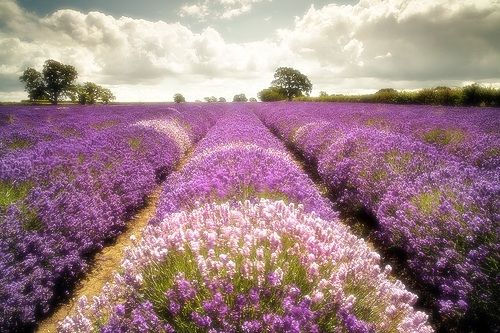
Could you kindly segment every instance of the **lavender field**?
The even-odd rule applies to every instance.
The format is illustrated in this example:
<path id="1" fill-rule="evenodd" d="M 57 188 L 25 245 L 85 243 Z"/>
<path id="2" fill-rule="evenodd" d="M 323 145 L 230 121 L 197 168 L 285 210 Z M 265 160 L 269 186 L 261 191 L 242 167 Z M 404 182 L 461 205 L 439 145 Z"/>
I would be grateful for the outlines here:
<path id="1" fill-rule="evenodd" d="M 116 272 L 98 295 L 79 295 L 78 305 L 56 328 L 61 332 L 497 332 L 500 326 L 500 118 L 499 108 L 473 108 L 363 104 L 277 102 L 273 103 L 202 103 L 74 106 L 0 106 L 0 332 L 32 331 L 73 295 L 75 285 L 87 275 L 95 255 L 131 225 L 133 216 L 148 204 L 148 196 L 159 187 L 161 192 L 153 218 L 124 253 Z"/>

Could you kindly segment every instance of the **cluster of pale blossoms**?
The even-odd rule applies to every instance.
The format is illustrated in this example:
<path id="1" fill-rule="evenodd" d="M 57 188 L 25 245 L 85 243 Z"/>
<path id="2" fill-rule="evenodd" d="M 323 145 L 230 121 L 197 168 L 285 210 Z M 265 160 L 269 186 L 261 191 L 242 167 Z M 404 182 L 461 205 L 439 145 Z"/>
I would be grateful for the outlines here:
<path id="1" fill-rule="evenodd" d="M 305 213 L 303 206 L 262 199 L 254 204 L 248 201 L 230 204 L 208 204 L 191 211 L 171 214 L 155 225 L 148 226 L 141 240 L 128 250 L 121 267 L 121 273 L 117 273 L 113 283 L 107 284 L 102 293 L 91 301 L 81 298 L 77 311 L 60 324 L 60 332 L 146 332 L 206 331 L 213 332 L 324 332 L 344 330 L 350 332 L 432 332 L 425 314 L 412 308 L 417 297 L 405 289 L 402 283 L 389 277 L 390 267 L 381 268 L 379 255 L 369 249 L 365 242 L 355 236 L 343 225 L 322 220 L 313 213 Z"/>

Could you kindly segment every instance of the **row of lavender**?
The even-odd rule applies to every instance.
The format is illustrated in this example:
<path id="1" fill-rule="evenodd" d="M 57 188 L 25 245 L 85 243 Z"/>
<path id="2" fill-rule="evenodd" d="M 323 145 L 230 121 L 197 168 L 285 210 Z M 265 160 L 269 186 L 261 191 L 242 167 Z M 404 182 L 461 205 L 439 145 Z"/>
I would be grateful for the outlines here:
<path id="1" fill-rule="evenodd" d="M 170 115 L 201 110 L 201 105 L 175 105 L 175 107 L 151 104 L 153 105 L 128 106 L 124 105 L 90 106 L 62 106 L 58 107 L 52 106 L 5 106 L 0 108 L 0 157 L 8 153 L 18 150 L 25 150 L 29 148 L 36 148 L 37 145 L 49 142 L 56 143 L 61 140 L 80 139 L 100 133 L 105 133 L 109 131 L 115 131 L 117 127 L 129 125 L 131 120 L 138 121 L 144 119 L 155 119 Z"/>
<path id="2" fill-rule="evenodd" d="M 162 176 L 170 171 L 191 145 L 202 137 L 213 122 L 210 115 L 193 110 L 180 111 L 172 109 L 123 107 L 64 109 L 50 107 L 41 110 L 4 108 L 0 110 L 1 119 L 11 119 L 1 125 L 2 148 L 0 156 L 0 269 L 0 331 L 22 330 L 34 324 L 37 319 L 48 313 L 57 298 L 67 293 L 75 279 L 85 270 L 90 255 L 102 247 L 105 242 L 120 233 L 131 213 L 140 206 Z"/>
<path id="3" fill-rule="evenodd" d="M 59 328 L 63 332 L 125 332 L 134 331 L 175 332 L 339 332 L 431 332 L 426 315 L 413 309 L 416 297 L 405 289 L 403 284 L 389 276 L 389 268 L 380 268 L 380 257 L 338 221 L 337 214 L 287 152 L 285 146 L 270 133 L 255 115 L 240 106 L 215 124 L 198 146 L 181 170 L 169 176 L 164 187 L 156 217 L 133 248 L 129 249 L 114 282 L 107 285 L 101 295 L 90 302 L 82 298 L 76 313 L 64 320 Z"/>
<path id="4" fill-rule="evenodd" d="M 286 105 L 268 104 L 264 107 L 271 113 L 278 111 L 285 111 L 294 113 L 297 118 L 333 122 L 350 126 L 374 128 L 386 132 L 408 136 L 433 146 L 465 163 L 470 164 L 484 170 L 493 170 L 500 167 L 500 120 L 498 108 L 458 108 L 427 106 L 420 106 L 374 104 L 370 105 L 351 103 L 344 104 L 336 103 L 334 107 L 321 103 L 287 103 Z"/>
<path id="5" fill-rule="evenodd" d="M 407 256 L 408 266 L 415 278 L 433 292 L 442 325 L 448 329 L 457 328 L 472 322 L 477 326 L 479 319 L 488 319 L 482 324 L 491 327 L 498 322 L 498 296 L 500 243 L 498 238 L 500 234 L 499 217 L 500 179 L 498 158 L 490 160 L 487 167 L 481 169 L 471 165 L 467 155 L 462 159 L 442 149 L 416 139 L 412 136 L 370 126 L 362 121 L 345 121 L 346 111 L 340 107 L 306 105 L 299 113 L 292 108 L 278 112 L 264 108 L 258 111 L 267 126 L 277 133 L 286 143 L 304 155 L 307 160 L 317 166 L 318 173 L 335 197 L 338 204 L 348 208 L 360 207 L 367 210 L 376 217 L 378 223 L 374 236 L 387 248 L 401 248 Z M 412 124 L 418 122 L 409 116 L 405 122 Z M 483 152 L 493 147 L 484 145 Z"/>

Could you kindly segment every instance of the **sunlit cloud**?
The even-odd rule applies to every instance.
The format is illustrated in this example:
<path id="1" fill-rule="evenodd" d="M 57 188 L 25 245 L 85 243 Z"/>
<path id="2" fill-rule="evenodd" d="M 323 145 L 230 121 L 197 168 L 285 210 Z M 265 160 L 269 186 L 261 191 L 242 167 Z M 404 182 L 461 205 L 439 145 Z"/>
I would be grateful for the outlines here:
<path id="1" fill-rule="evenodd" d="M 318 8 L 313 6 L 295 20 L 290 27 L 271 32 L 265 38 L 252 42 L 228 42 L 223 33 L 207 24 L 197 31 L 182 23 L 119 17 L 96 11 L 86 13 L 75 10 L 61 9 L 46 16 L 37 15 L 22 8 L 13 0 L 0 1 L 0 99 L 5 100 L 24 95 L 18 77 L 27 66 L 41 67 L 46 59 L 50 58 L 76 66 L 81 81 L 89 80 L 112 88 L 119 100 L 165 101 L 171 99 L 174 93 L 181 92 L 191 100 L 213 95 L 231 99 L 236 93 L 246 93 L 248 97 L 255 96 L 259 90 L 269 85 L 275 69 L 279 66 L 292 66 L 309 76 L 314 86 L 313 94 L 323 90 L 330 92 L 355 92 L 373 90 L 389 86 L 408 89 L 437 85 L 458 85 L 471 81 L 500 83 L 500 44 L 497 37 L 500 26 L 500 3 L 488 1 L 459 1 L 446 0 L 426 1 L 364 0 L 356 4 L 343 6 L 332 4 Z M 246 5 L 252 6 L 259 1 L 218 0 L 214 2 L 193 3 L 188 6 L 208 6 L 200 9 L 201 17 L 205 11 L 211 11 L 214 3 L 232 9 L 242 8 Z M 224 10 L 216 15 L 224 15 Z"/>

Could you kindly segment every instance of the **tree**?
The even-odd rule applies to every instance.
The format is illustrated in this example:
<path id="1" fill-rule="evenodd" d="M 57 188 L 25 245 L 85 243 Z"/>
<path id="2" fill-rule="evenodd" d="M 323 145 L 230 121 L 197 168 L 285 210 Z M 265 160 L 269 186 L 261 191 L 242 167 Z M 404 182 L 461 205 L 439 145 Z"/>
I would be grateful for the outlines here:
<path id="1" fill-rule="evenodd" d="M 174 96 L 174 102 L 177 103 L 182 103 L 186 102 L 186 101 L 183 95 L 179 93 L 176 93 Z"/>
<path id="2" fill-rule="evenodd" d="M 62 95 L 68 97 L 74 102 L 78 102 L 81 104 L 93 104 L 101 102 L 106 104 L 115 99 L 113 93 L 108 89 L 91 82 L 86 82 L 83 84 L 74 84 L 78 74 L 75 68 L 70 65 L 65 65 L 54 60 L 49 60 L 45 61 L 42 73 L 32 68 L 27 68 L 19 78 L 25 85 L 25 89 L 28 93 L 30 100 L 33 101 L 43 99 L 47 99 L 53 104 L 57 104 Z"/>
<path id="3" fill-rule="evenodd" d="M 249 99 L 249 102 L 257 102 L 257 99 L 253 97 Z"/>
<path id="4" fill-rule="evenodd" d="M 217 102 L 217 98 L 215 96 L 211 96 L 209 97 L 205 97 L 204 100 L 209 103 L 213 103 Z"/>
<path id="5" fill-rule="evenodd" d="M 233 102 L 247 102 L 248 100 L 245 94 L 241 93 L 243 94 L 238 94 L 233 97 Z"/>
<path id="6" fill-rule="evenodd" d="M 19 78 L 21 82 L 25 83 L 25 89 L 28 93 L 29 98 L 31 101 L 40 100 L 45 98 L 45 91 L 43 78 L 41 73 L 34 69 L 30 67 L 31 68 L 27 68 Z"/>
<path id="7" fill-rule="evenodd" d="M 57 104 L 61 96 L 70 94 L 78 74 L 75 68 L 70 65 L 65 65 L 54 60 L 49 59 L 45 63 L 42 71 L 45 93 L 52 104 Z"/>
<path id="8" fill-rule="evenodd" d="M 379 90 L 374 94 L 374 98 L 375 102 L 382 103 L 395 103 L 397 99 L 398 93 L 398 91 L 392 88 L 383 88 Z"/>
<path id="9" fill-rule="evenodd" d="M 87 105 L 88 104 L 95 104 L 98 98 L 99 98 L 100 88 L 98 85 L 92 82 L 87 82 L 83 84 L 82 89 L 82 93 L 85 97 Z"/>
<path id="10" fill-rule="evenodd" d="M 462 88 L 462 101 L 463 105 L 470 106 L 476 106 L 480 105 L 483 99 L 484 88 L 482 87 L 477 83 L 473 83 Z"/>
<path id="11" fill-rule="evenodd" d="M 226 102 L 226 99 L 224 97 L 220 97 L 219 100 L 219 102 Z"/>
<path id="12" fill-rule="evenodd" d="M 275 70 L 274 79 L 271 84 L 272 86 L 283 90 L 284 94 L 290 102 L 294 97 L 302 96 L 304 94 L 309 95 L 312 90 L 312 85 L 308 78 L 297 70 L 289 67 L 280 67 Z"/>
<path id="13" fill-rule="evenodd" d="M 98 102 L 101 102 L 107 105 L 110 101 L 116 99 L 112 92 L 108 89 L 96 84 L 92 82 L 86 82 L 83 84 L 79 84 L 75 86 L 71 95 L 71 101 L 77 101 L 81 104 L 94 104 Z"/>
<path id="14" fill-rule="evenodd" d="M 286 100 L 287 98 L 283 89 L 275 87 L 272 87 L 261 90 L 258 94 L 259 99 L 264 102 L 270 102 L 277 101 Z"/>
<path id="15" fill-rule="evenodd" d="M 101 88 L 99 98 L 100 99 L 102 103 L 107 104 L 111 101 L 116 99 L 116 98 L 110 89 L 102 87 Z"/>

